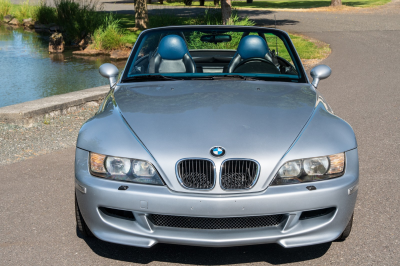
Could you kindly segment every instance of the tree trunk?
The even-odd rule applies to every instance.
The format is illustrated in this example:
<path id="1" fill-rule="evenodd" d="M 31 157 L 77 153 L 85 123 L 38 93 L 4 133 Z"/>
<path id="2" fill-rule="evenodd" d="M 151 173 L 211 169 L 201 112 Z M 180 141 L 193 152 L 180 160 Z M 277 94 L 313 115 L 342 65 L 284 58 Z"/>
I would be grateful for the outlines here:
<path id="1" fill-rule="evenodd" d="M 223 25 L 229 25 L 232 12 L 231 4 L 231 0 L 221 0 L 221 4 L 222 18 Z"/>
<path id="2" fill-rule="evenodd" d="M 219 5 L 219 0 L 214 0 L 214 5 L 217 6 Z"/>
<path id="3" fill-rule="evenodd" d="M 204 6 L 205 2 L 205 0 L 199 0 L 200 4 L 200 6 Z"/>
<path id="4" fill-rule="evenodd" d="M 159 0 L 160 4 L 163 4 L 163 0 Z"/>
<path id="5" fill-rule="evenodd" d="M 249 4 L 253 3 L 253 0 L 247 0 L 247 4 Z"/>
<path id="6" fill-rule="evenodd" d="M 342 1 L 340 0 L 331 0 L 331 6 L 341 6 L 342 5 Z"/>
<path id="7" fill-rule="evenodd" d="M 146 1 L 148 0 L 136 0 L 135 3 L 135 27 L 140 28 L 138 29 L 143 29 L 147 28 L 148 24 L 148 16 L 147 5 Z"/>

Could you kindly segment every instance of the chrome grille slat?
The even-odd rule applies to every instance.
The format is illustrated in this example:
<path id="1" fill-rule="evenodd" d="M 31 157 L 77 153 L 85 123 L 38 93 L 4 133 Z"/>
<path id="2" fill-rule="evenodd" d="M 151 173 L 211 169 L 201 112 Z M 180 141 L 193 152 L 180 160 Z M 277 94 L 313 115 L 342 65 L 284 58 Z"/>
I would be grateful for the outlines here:
<path id="1" fill-rule="evenodd" d="M 221 188 L 226 190 L 247 189 L 252 188 L 256 182 L 260 171 L 260 165 L 255 161 L 247 159 L 230 159 L 225 161 L 224 161 L 221 167 L 220 182 Z"/>
<path id="2" fill-rule="evenodd" d="M 212 161 L 205 159 L 185 159 L 178 162 L 177 167 L 177 172 L 178 178 L 182 186 L 191 189 L 212 189 L 215 184 L 215 176 L 214 165 Z"/>
<path id="3" fill-rule="evenodd" d="M 178 228 L 201 229 L 242 229 L 251 228 L 268 227 L 277 226 L 285 220 L 285 215 L 281 214 L 275 215 L 253 216 L 239 217 L 211 218 L 207 217 L 196 217 L 178 216 L 164 215 L 154 214 L 150 214 L 148 218 L 150 222 L 157 226 Z"/>

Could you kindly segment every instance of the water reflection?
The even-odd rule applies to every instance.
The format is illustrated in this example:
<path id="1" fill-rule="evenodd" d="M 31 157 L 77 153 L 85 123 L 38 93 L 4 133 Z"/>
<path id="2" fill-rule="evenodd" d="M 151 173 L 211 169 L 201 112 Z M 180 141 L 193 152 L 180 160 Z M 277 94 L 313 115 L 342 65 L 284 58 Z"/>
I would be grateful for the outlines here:
<path id="1" fill-rule="evenodd" d="M 98 72 L 98 67 L 102 64 L 108 62 L 115 63 L 120 70 L 125 66 L 125 61 L 111 62 L 110 58 L 106 56 L 98 56 L 90 58 L 72 56 L 72 51 L 68 50 L 62 54 L 49 54 L 48 49 L 48 36 L 26 31 L 20 28 L 14 28 L 4 25 L 0 25 L 0 70 L 1 76 L 0 99 L 0 107 L 37 99 L 50 96 L 89 88 L 108 84 L 108 81 L 100 76 Z"/>

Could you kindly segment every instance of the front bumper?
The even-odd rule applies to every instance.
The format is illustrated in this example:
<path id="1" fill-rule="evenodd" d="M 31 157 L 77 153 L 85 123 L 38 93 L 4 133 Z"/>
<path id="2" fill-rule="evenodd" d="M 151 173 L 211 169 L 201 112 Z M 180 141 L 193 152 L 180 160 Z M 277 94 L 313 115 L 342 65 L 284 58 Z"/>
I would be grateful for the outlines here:
<path id="1" fill-rule="evenodd" d="M 358 184 L 358 155 L 356 149 L 346 152 L 346 173 L 342 177 L 330 180 L 304 184 L 270 187 L 263 192 L 228 195 L 224 196 L 174 192 L 163 186 L 142 185 L 130 183 L 112 181 L 91 176 L 88 170 L 88 152 L 77 148 L 76 153 L 76 160 L 75 167 L 76 183 L 81 189 L 76 191 L 77 200 L 82 214 L 87 224 L 95 236 L 102 240 L 115 243 L 143 247 L 150 247 L 157 243 L 166 243 L 216 247 L 261 244 L 266 243 L 277 243 L 285 247 L 294 247 L 322 243 L 335 240 L 342 233 L 353 213 L 357 195 L 356 189 L 350 196 L 348 190 Z M 159 214 L 195 217 L 235 217 L 285 214 L 285 220 L 278 226 L 242 229 L 220 229 L 216 230 L 163 227 L 153 225 L 148 218 L 148 214 Z M 335 206 L 336 210 L 324 216 L 303 220 L 299 219 L 303 211 L 327 208 Z M 98 209 L 102 207 L 131 211 L 134 215 L 134 220 L 123 219 L 108 215 Z M 306 187 L 310 185 L 316 186 L 316 190 L 309 191 Z M 117 190 L 122 185 L 128 186 L 128 190 Z M 81 193 L 82 187 L 86 189 L 86 193 Z"/>

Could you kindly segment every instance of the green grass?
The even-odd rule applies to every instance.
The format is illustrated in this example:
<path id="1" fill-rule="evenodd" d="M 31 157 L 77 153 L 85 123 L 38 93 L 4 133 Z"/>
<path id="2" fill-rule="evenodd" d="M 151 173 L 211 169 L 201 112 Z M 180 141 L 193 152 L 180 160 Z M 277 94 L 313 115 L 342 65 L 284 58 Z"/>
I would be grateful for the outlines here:
<path id="1" fill-rule="evenodd" d="M 178 17 L 164 13 L 149 16 L 149 27 L 159 27 L 173 25 L 210 25 L 221 24 L 222 19 L 220 10 L 208 10 L 205 14 L 197 17 Z M 308 39 L 301 36 L 289 34 L 301 59 L 321 59 L 326 57 L 331 52 L 328 44 Z M 236 49 L 241 36 L 241 34 L 233 33 L 233 37 L 231 42 L 214 44 L 210 43 L 202 43 L 199 36 L 192 35 L 188 41 L 189 48 L 193 49 L 201 47 L 203 49 L 209 48 L 212 49 Z M 277 47 L 279 49 L 276 49 L 276 38 L 271 36 L 266 38 L 270 46 L 270 48 L 278 51 L 280 56 L 290 61 L 290 57 L 282 41 L 278 38 Z M 124 29 L 135 27 L 133 15 L 118 15 L 116 16 L 120 21 L 120 27 Z M 254 25 L 254 22 L 246 18 L 241 19 L 238 17 L 236 12 L 233 12 L 233 24 L 238 25 Z M 129 32 L 125 31 L 124 38 L 132 38 L 128 41 L 122 42 L 133 44 L 137 37 L 141 31 L 133 32 Z"/>
<path id="2" fill-rule="evenodd" d="M 48 6 L 44 1 L 38 6 L 29 5 L 29 0 L 20 5 L 12 5 L 8 8 L 9 0 L 0 0 L 0 17 L 5 9 L 7 14 L 18 15 L 20 20 L 31 17 L 44 24 L 57 23 L 62 26 L 66 27 L 68 39 L 78 38 L 74 34 L 78 35 L 83 31 L 92 34 L 93 43 L 91 48 L 106 50 L 111 50 L 123 48 L 127 44 L 133 45 L 141 32 L 141 30 L 133 31 L 128 30 L 135 27 L 135 17 L 132 15 L 128 15 L 105 13 L 94 11 L 100 9 L 95 4 L 96 2 L 90 0 L 83 6 L 77 6 L 78 2 L 71 0 L 56 0 L 56 4 L 61 3 L 55 8 Z M 161 13 L 154 15 L 149 15 L 149 28 L 176 25 L 218 25 L 222 24 L 222 18 L 220 9 L 209 9 L 202 15 L 195 17 L 179 17 L 165 13 Z M 331 52 L 328 44 L 312 41 L 301 36 L 291 35 L 290 36 L 299 54 L 301 59 L 319 59 L 324 58 Z M 200 41 L 200 34 L 189 36 L 190 40 L 189 45 L 190 49 L 200 48 L 221 49 L 236 49 L 242 34 L 232 33 L 232 41 L 228 43 L 221 43 L 215 44 L 209 43 L 205 44 Z M 274 37 L 269 37 L 268 41 L 271 49 L 278 50 L 280 56 L 290 60 L 283 43 L 278 39 L 277 45 Z M 250 26 L 255 23 L 247 18 L 237 17 L 237 13 L 234 9 L 231 22 L 232 25 L 245 25 Z"/>
<path id="3" fill-rule="evenodd" d="M 12 8 L 12 5 L 10 1 L 8 0 L 0 0 L 0 19 L 2 20 L 4 16 L 8 15 L 8 13 L 9 15 Z"/>
<path id="4" fill-rule="evenodd" d="M 25 0 L 21 5 L 20 4 L 13 14 L 18 20 L 18 21 L 22 22 L 23 20 L 23 19 L 35 17 L 36 11 L 38 7 L 36 6 L 30 5 L 29 0 Z"/>
<path id="5" fill-rule="evenodd" d="M 274 1 L 254 0 L 253 3 L 249 4 L 245 1 L 232 1 L 232 6 L 235 8 L 285 8 L 290 9 L 307 8 L 311 8 L 326 7 L 330 6 L 331 2 L 330 0 L 320 0 L 316 1 L 312 0 L 303 0 L 299 1 L 295 0 L 282 0 Z M 347 6 L 356 7 L 372 7 L 376 6 L 383 5 L 390 2 L 392 0 L 342 0 L 342 4 Z M 183 2 L 176 2 L 168 3 L 164 0 L 164 5 L 175 6 L 185 6 Z M 206 1 L 204 5 L 210 7 L 214 6 L 214 1 Z M 193 1 L 192 6 L 199 6 L 199 1 Z M 161 5 L 158 3 L 154 3 L 154 5 Z"/>

